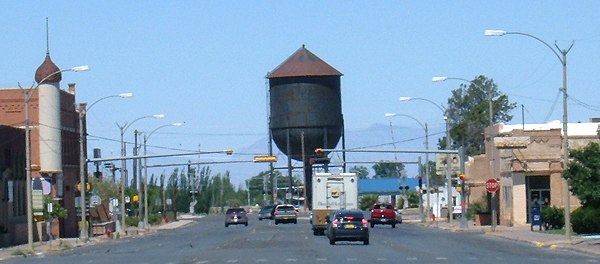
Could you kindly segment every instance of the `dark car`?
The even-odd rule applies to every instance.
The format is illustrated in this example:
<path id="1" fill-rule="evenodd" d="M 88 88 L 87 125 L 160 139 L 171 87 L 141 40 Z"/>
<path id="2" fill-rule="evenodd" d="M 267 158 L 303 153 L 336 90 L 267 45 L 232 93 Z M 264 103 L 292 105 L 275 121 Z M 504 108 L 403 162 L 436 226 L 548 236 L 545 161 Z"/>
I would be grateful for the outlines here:
<path id="1" fill-rule="evenodd" d="M 327 219 L 327 236 L 331 245 L 334 245 L 336 241 L 362 241 L 364 245 L 369 245 L 369 233 L 368 222 L 361 210 L 338 210 L 331 213 Z"/>
<path id="2" fill-rule="evenodd" d="M 258 217 L 259 220 L 268 219 L 272 219 L 274 218 L 273 215 L 275 209 L 275 205 L 265 205 L 267 206 L 263 206 L 259 212 Z"/>
<path id="3" fill-rule="evenodd" d="M 248 227 L 248 218 L 246 212 L 243 208 L 230 208 L 226 210 L 225 219 L 225 227 L 227 227 L 230 225 L 234 225 L 243 224 Z"/>
<path id="4" fill-rule="evenodd" d="M 292 223 L 297 224 L 297 220 L 298 210 L 292 205 L 277 205 L 275 208 L 273 215 L 274 217 L 274 221 L 276 225 L 280 223 Z"/>

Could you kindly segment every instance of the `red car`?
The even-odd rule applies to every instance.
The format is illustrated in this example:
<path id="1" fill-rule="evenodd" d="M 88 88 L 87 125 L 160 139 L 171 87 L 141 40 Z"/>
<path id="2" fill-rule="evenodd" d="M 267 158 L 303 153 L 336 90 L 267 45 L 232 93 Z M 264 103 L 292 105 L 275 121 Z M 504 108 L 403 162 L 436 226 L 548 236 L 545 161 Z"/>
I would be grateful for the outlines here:
<path id="1" fill-rule="evenodd" d="M 397 223 L 401 223 L 397 219 L 397 212 L 391 204 L 377 203 L 373 205 L 371 211 L 370 209 L 371 214 L 370 223 L 371 229 L 377 224 L 391 225 L 393 229 Z"/>

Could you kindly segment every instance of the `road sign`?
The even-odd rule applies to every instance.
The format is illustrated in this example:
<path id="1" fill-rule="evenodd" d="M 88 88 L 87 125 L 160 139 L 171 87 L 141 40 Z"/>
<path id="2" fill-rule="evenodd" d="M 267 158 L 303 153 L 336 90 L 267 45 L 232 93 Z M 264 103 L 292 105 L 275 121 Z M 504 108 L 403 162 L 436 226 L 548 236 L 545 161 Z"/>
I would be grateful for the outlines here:
<path id="1" fill-rule="evenodd" d="M 492 178 L 487 180 L 485 185 L 486 187 L 487 192 L 492 193 L 493 193 L 497 192 L 500 186 L 499 182 L 496 179 Z"/>

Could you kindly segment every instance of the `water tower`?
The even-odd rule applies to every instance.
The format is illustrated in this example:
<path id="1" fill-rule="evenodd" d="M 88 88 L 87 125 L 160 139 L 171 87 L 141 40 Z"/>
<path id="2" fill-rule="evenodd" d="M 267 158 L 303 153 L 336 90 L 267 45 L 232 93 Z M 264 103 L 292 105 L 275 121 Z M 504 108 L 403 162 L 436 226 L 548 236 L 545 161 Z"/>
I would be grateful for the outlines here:
<path id="1" fill-rule="evenodd" d="M 341 107 L 341 100 L 340 81 L 341 73 L 308 50 L 303 46 L 267 75 L 269 82 L 269 97 L 270 109 L 269 126 L 273 142 L 288 158 L 288 171 L 291 187 L 292 167 L 291 160 L 303 161 L 306 196 L 306 202 L 309 207 L 312 199 L 310 191 L 312 187 L 312 167 L 309 159 L 315 157 L 315 148 L 335 148 L 343 134 L 343 117 Z"/>

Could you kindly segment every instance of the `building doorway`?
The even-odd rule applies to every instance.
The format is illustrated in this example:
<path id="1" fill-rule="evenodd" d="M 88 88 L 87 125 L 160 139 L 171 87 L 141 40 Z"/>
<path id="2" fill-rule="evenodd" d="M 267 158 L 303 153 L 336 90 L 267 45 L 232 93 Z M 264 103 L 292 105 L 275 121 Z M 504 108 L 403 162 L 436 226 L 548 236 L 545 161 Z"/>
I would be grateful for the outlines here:
<path id="1" fill-rule="evenodd" d="M 527 218 L 527 222 L 530 223 L 530 214 L 531 210 L 535 207 L 539 207 L 541 209 L 551 206 L 550 176 L 527 176 L 527 206 L 528 211 Z"/>

